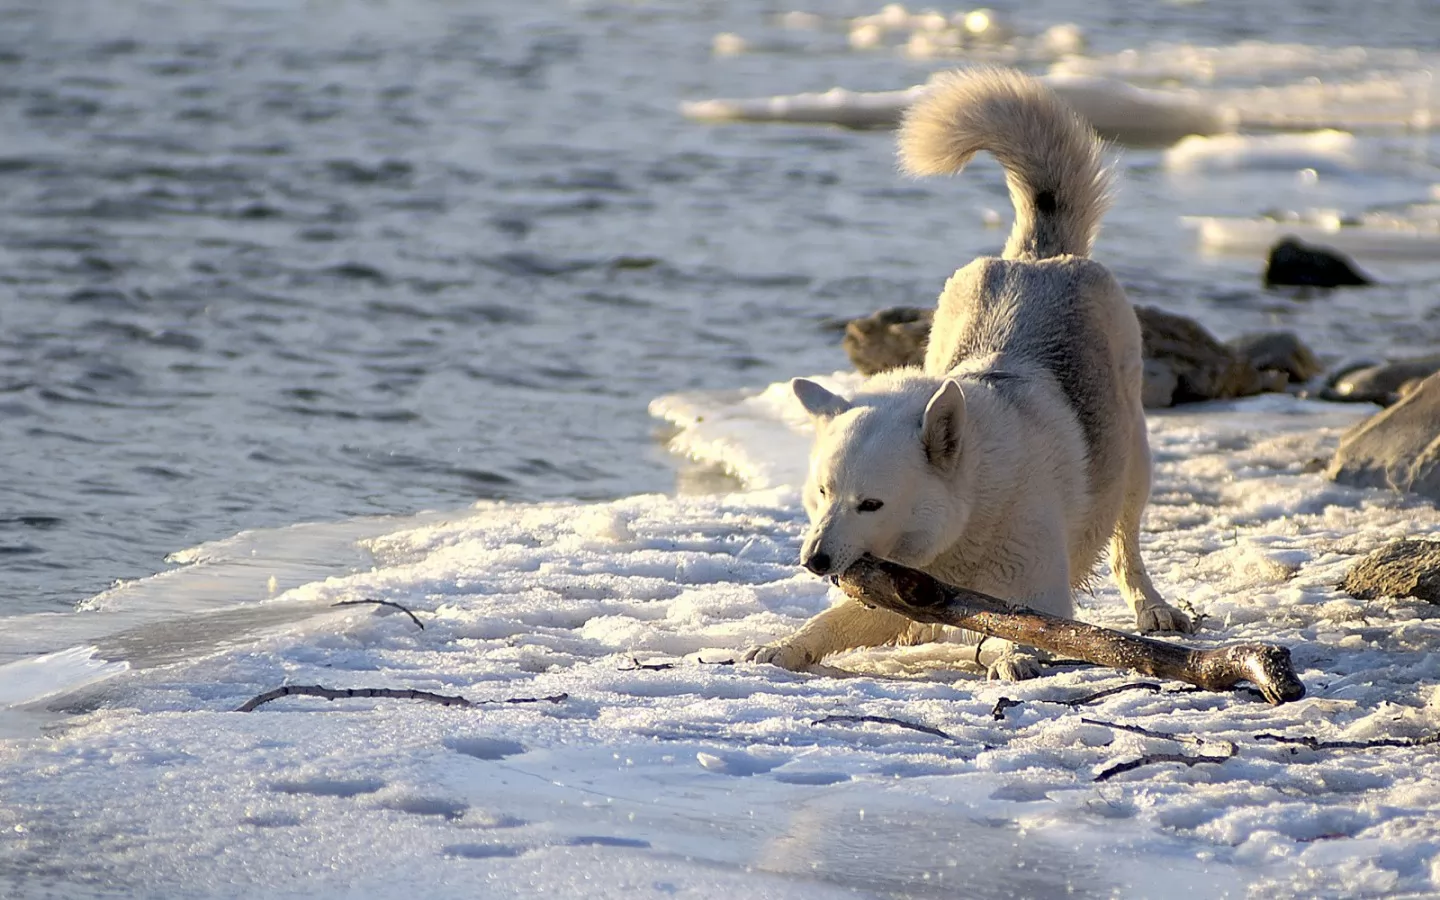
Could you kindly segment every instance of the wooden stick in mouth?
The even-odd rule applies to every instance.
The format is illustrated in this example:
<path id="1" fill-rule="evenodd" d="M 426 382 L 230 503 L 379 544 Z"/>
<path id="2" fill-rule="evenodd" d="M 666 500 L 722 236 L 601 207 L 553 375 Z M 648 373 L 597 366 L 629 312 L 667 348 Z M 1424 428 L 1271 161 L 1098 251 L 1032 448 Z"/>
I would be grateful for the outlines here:
<path id="1" fill-rule="evenodd" d="M 838 577 L 838 585 L 852 598 L 871 607 L 882 607 L 923 623 L 955 626 L 1100 665 L 1134 670 L 1143 674 L 1182 681 L 1209 690 L 1228 690 L 1245 681 L 1254 685 L 1272 705 L 1301 699 L 1306 692 L 1292 665 L 1288 648 L 1262 643 L 1244 643 L 1205 650 L 1149 639 L 1020 607 L 979 592 L 945 584 L 917 570 L 865 556 Z"/>

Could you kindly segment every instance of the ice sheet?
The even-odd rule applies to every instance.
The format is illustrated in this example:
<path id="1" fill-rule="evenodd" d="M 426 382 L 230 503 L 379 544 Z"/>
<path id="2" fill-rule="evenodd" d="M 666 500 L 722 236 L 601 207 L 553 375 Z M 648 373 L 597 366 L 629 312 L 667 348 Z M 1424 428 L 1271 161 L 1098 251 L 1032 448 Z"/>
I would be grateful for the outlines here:
<path id="1" fill-rule="evenodd" d="M 1362 410 L 1273 396 L 1152 417 L 1158 474 L 1144 550 L 1161 591 L 1207 616 L 1197 644 L 1261 638 L 1291 646 L 1310 695 L 1274 709 L 1245 694 L 1126 692 L 1078 709 L 1044 702 L 1136 680 L 1119 672 L 1068 668 L 1027 684 L 986 684 L 942 646 L 850 652 L 812 675 L 730 662 L 743 647 L 784 634 L 831 601 L 825 586 L 793 565 L 804 522 L 794 485 L 797 426 L 783 384 L 753 395 L 672 397 L 658 405 L 685 424 L 683 445 L 768 487 L 719 497 L 640 496 L 604 504 L 490 505 L 436 521 L 415 522 L 369 541 L 375 568 L 304 584 L 275 599 L 324 607 L 337 599 L 382 598 L 414 608 L 426 627 L 391 609 L 359 607 L 161 667 L 118 675 L 58 705 L 75 714 L 44 737 L 0 741 L 0 892 L 21 897 L 90 890 L 153 896 L 371 896 L 397 890 L 418 897 L 557 896 L 954 896 L 957 883 L 1029 895 L 1358 896 L 1440 889 L 1440 764 L 1432 750 L 1298 751 L 1256 738 L 1262 732 L 1354 739 L 1428 734 L 1440 726 L 1434 610 L 1414 600 L 1353 601 L 1334 587 L 1355 557 L 1395 537 L 1440 532 L 1437 509 L 1390 494 L 1335 487 L 1310 469 Z M 457 709 L 409 701 L 287 698 L 248 714 L 230 711 L 250 696 L 283 683 L 426 689 L 479 701 L 566 695 L 564 701 Z M 1239 753 L 1224 763 L 1150 765 L 1099 785 L 1092 779 L 1108 765 L 1153 752 L 1201 753 L 1233 741 Z M 1084 618 L 1119 628 L 1128 624 L 1115 590 L 1104 582 L 1080 603 Z M 1204 738 L 1197 748 L 1085 719 Z M 884 722 L 821 721 L 834 715 L 884 717 L 945 732 L 943 737 Z M 1000 696 L 1024 701 L 997 721 L 990 712 Z"/>

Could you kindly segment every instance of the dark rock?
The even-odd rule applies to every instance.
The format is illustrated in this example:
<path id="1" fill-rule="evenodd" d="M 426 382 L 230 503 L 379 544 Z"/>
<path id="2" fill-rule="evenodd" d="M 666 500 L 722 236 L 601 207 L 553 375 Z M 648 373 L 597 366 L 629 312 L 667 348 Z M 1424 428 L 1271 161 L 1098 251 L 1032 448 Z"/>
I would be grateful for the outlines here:
<path id="1" fill-rule="evenodd" d="M 1332 377 L 1320 395 L 1322 399 L 1346 402 L 1372 402 L 1387 406 L 1399 399 L 1403 387 L 1413 381 L 1422 380 L 1440 370 L 1440 354 L 1342 370 Z"/>
<path id="2" fill-rule="evenodd" d="M 842 345 L 858 371 L 867 376 L 906 365 L 919 365 L 923 363 L 926 342 L 933 317 L 934 310 L 910 307 L 893 307 L 846 323 Z"/>
<path id="3" fill-rule="evenodd" d="M 1377 487 L 1415 493 L 1440 501 L 1440 372 L 1429 377 L 1392 406 L 1353 427 L 1343 435 L 1339 447 L 1326 474 L 1335 481 L 1357 487 Z"/>
<path id="4" fill-rule="evenodd" d="M 1384 597 L 1414 597 L 1435 604 L 1440 604 L 1440 541 L 1420 540 L 1400 540 L 1374 551 L 1352 567 L 1341 584 L 1341 589 L 1358 599 L 1369 600 Z"/>
<path id="5" fill-rule="evenodd" d="M 1145 359 L 1169 366 L 1177 380 L 1172 395 L 1173 403 L 1180 403 L 1240 397 L 1283 388 L 1286 376 L 1266 376 L 1228 347 L 1222 344 L 1194 320 L 1150 307 L 1135 307 L 1141 326 Z M 1147 365 L 1147 372 L 1155 368 Z"/>
<path id="6" fill-rule="evenodd" d="M 1221 343 L 1194 320 L 1148 307 L 1135 308 L 1141 328 L 1145 360 L 1143 402 L 1149 408 L 1160 408 L 1179 403 L 1246 396 L 1268 391 L 1283 391 L 1292 370 L 1301 371 L 1314 358 L 1296 339 L 1291 343 L 1280 342 L 1294 358 L 1263 372 L 1238 353 Z M 860 373 L 870 375 L 903 365 L 921 365 L 934 310 L 898 306 L 847 323 L 842 345 Z"/>
<path id="7" fill-rule="evenodd" d="M 1374 281 L 1358 269 L 1346 256 L 1329 248 L 1315 245 L 1308 245 L 1293 237 L 1288 236 L 1281 239 L 1270 251 L 1264 276 L 1265 286 L 1296 286 L 1327 287 L 1369 285 Z"/>
<path id="8" fill-rule="evenodd" d="M 1289 383 L 1304 383 L 1322 373 L 1323 367 L 1315 355 L 1293 332 L 1266 332 L 1242 335 L 1226 342 L 1226 346 L 1259 370 L 1283 372 Z"/>

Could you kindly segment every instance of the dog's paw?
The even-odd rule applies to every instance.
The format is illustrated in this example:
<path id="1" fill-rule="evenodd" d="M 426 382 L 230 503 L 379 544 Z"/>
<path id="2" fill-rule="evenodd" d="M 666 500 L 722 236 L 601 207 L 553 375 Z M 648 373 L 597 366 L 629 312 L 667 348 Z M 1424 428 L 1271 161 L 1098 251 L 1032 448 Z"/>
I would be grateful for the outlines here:
<path id="1" fill-rule="evenodd" d="M 800 671 L 817 661 L 803 646 L 786 642 L 776 642 L 751 648 L 743 656 L 743 661 L 774 665 L 792 671 Z"/>
<path id="2" fill-rule="evenodd" d="M 1141 609 L 1137 614 L 1137 628 L 1140 633 L 1165 632 L 1192 633 L 1195 629 L 1193 622 L 1184 612 L 1167 605 L 1156 605 Z"/>
<path id="3" fill-rule="evenodd" d="M 1033 656 L 1017 653 L 1008 653 L 992 661 L 987 668 L 987 679 L 1015 682 L 1038 677 L 1044 673 L 1039 659 Z"/>

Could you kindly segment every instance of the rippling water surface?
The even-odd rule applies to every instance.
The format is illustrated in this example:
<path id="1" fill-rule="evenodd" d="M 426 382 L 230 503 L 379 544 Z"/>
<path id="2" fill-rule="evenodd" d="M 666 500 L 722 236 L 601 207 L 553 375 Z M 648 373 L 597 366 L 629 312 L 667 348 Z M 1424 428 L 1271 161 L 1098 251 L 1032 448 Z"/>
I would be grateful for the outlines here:
<path id="1" fill-rule="evenodd" d="M 848 87 L 885 90 L 916 83 L 944 62 L 848 50 L 842 31 L 782 32 L 769 2 L 534 3 L 490 2 L 145 3 L 15 0 L 0 11 L 0 614 L 65 609 L 113 581 L 157 572 L 167 553 L 253 527 L 460 506 L 479 498 L 597 498 L 675 489 L 676 476 L 645 407 L 660 392 L 753 385 L 845 365 L 831 321 L 890 304 L 928 304 L 950 269 L 1003 240 L 982 226 L 982 210 L 1007 208 L 998 172 L 986 163 L 958 182 L 907 183 L 893 173 L 890 135 L 784 127 L 703 127 L 678 117 L 680 100 Z M 1309 300 L 1261 292 L 1255 259 L 1204 258 L 1179 223 L 1181 213 L 1252 215 L 1273 205 L 1355 207 L 1420 200 L 1438 175 L 1431 136 L 1392 131 L 1366 136 L 1377 162 L 1359 174 L 1300 187 L 1290 174 L 1190 182 L 1163 173 L 1155 150 L 1126 153 L 1121 196 L 1097 254 L 1118 271 L 1136 299 L 1196 315 L 1224 335 L 1271 324 L 1295 328 L 1330 358 L 1432 350 L 1440 334 L 1439 273 L 1421 264 L 1383 273 L 1390 283 L 1375 291 Z M 1022 29 L 1075 20 L 1100 56 L 1162 40 L 1214 45 L 1256 40 L 1437 50 L 1440 18 L 1432 4 L 1293 2 L 1276 4 L 1028 3 Z M 717 59 L 710 44 L 720 31 L 757 35 L 757 53 Z M 875 11 L 870 3 L 823 4 L 834 17 Z M 1305 77 L 1294 71 L 1231 77 L 1232 84 Z"/>

